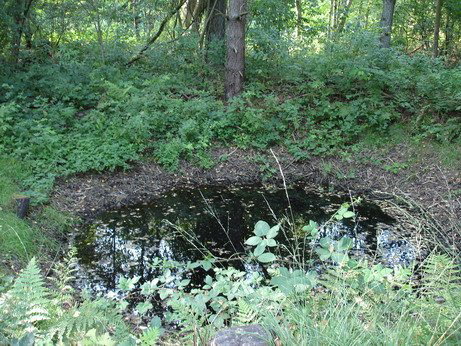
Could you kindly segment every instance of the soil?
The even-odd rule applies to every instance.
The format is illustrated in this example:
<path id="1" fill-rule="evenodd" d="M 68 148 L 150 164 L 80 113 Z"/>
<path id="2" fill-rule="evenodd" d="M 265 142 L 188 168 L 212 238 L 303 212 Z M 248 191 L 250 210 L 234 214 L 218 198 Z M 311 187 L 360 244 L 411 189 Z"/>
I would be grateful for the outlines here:
<path id="1" fill-rule="evenodd" d="M 405 199 L 429 212 L 439 223 L 451 227 L 448 223 L 459 222 L 456 216 L 461 214 L 461 176 L 459 171 L 447 169 L 435 155 L 425 155 L 423 159 L 413 160 L 416 154 L 413 149 L 402 144 L 388 151 L 367 150 L 347 159 L 338 157 L 314 158 L 301 162 L 297 161 L 282 148 L 274 149 L 274 154 L 278 158 L 287 184 L 302 182 L 313 187 L 323 186 L 331 190 L 349 191 L 353 195 L 364 195 L 373 200 L 398 198 Z M 174 188 L 209 186 L 236 186 L 260 184 L 283 186 L 278 164 L 269 150 L 263 153 L 250 150 L 242 150 L 230 147 L 215 149 L 211 154 L 216 165 L 210 169 L 204 169 L 188 162 L 182 162 L 178 172 L 171 173 L 154 163 L 146 162 L 137 164 L 127 171 L 85 174 L 61 179 L 57 183 L 52 196 L 52 204 L 58 209 L 80 217 L 85 221 L 89 221 L 102 211 L 140 203 L 148 203 Z M 385 165 L 393 162 L 398 164 L 391 169 Z M 264 167 L 270 167 L 269 172 L 262 169 L 261 161 L 265 163 Z M 406 162 L 414 162 L 408 165 L 398 166 Z"/>

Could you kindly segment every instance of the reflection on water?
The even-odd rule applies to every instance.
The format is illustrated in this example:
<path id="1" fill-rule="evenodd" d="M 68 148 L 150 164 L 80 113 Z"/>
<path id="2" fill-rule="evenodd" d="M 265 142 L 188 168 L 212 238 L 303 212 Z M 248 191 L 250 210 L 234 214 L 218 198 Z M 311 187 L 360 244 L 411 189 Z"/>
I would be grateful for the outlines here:
<path id="1" fill-rule="evenodd" d="M 81 272 L 81 285 L 89 288 L 94 292 L 114 292 L 120 276 L 130 277 L 141 276 L 140 282 L 153 278 L 158 273 L 148 265 L 154 257 L 171 260 L 182 261 L 202 259 L 203 255 L 183 237 L 178 235 L 166 220 L 191 233 L 189 239 L 195 236 L 208 251 L 219 257 L 227 257 L 237 251 L 241 252 L 245 251 L 243 243 L 250 235 L 256 222 L 261 219 L 273 224 L 290 213 L 284 190 L 272 191 L 246 187 L 233 189 L 219 188 L 191 189 L 171 192 L 151 204 L 134 206 L 104 213 L 92 224 L 81 230 L 76 239 Z M 336 240 L 346 235 L 354 239 L 354 252 L 359 255 L 378 255 L 391 265 L 404 262 L 412 258 L 412 250 L 410 245 L 398 246 L 402 240 L 389 236 L 394 220 L 385 214 L 374 204 L 364 202 L 355 209 L 359 216 L 357 223 L 350 221 L 331 224 L 320 232 Z M 349 201 L 349 197 L 308 192 L 300 187 L 289 190 L 290 201 L 295 219 L 301 224 L 313 220 L 320 224 L 326 221 L 341 203 Z M 258 270 L 260 268 L 242 263 L 242 269 Z"/>

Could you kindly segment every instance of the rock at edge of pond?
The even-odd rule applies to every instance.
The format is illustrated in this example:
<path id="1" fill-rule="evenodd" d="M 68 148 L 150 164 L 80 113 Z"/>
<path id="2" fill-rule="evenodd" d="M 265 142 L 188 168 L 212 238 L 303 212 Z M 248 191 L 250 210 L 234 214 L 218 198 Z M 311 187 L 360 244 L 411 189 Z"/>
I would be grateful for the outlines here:
<path id="1" fill-rule="evenodd" d="M 269 346 L 271 338 L 270 334 L 260 325 L 249 325 L 245 326 L 234 327 L 218 331 L 218 332 L 211 342 L 209 346 Z"/>

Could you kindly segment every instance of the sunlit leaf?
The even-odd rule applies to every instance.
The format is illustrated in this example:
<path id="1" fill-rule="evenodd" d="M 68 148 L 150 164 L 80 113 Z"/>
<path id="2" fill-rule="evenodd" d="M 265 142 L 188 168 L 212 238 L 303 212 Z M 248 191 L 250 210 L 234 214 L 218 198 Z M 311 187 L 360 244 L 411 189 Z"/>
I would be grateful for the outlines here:
<path id="1" fill-rule="evenodd" d="M 266 235 L 269 231 L 270 229 L 270 225 L 266 222 L 261 220 L 257 222 L 254 229 L 254 234 L 261 237 Z"/>
<path id="2" fill-rule="evenodd" d="M 276 237 L 278 233 L 280 228 L 280 224 L 277 225 L 271 228 L 268 232 L 266 236 L 269 239 L 271 239 Z"/>
<path id="3" fill-rule="evenodd" d="M 274 254 L 270 253 L 264 253 L 257 258 L 259 262 L 266 263 L 268 263 L 276 260 L 276 256 Z"/>
<path id="4" fill-rule="evenodd" d="M 258 236 L 253 236 L 251 237 L 245 241 L 245 244 L 252 246 L 254 246 L 260 244 L 262 240 L 262 238 Z"/>

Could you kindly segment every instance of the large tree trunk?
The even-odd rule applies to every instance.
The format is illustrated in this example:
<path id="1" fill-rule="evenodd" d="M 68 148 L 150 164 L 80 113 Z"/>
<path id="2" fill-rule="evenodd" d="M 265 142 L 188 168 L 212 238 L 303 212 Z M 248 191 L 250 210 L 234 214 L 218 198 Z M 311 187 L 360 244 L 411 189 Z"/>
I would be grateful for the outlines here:
<path id="1" fill-rule="evenodd" d="M 435 22 L 434 35 L 433 54 L 434 59 L 438 56 L 439 52 L 439 34 L 440 30 L 441 14 L 442 0 L 436 0 L 436 13 Z"/>
<path id="2" fill-rule="evenodd" d="M 225 97 L 228 100 L 241 93 L 243 89 L 244 81 L 245 57 L 245 34 L 246 0 L 230 0 L 228 10 L 228 20 L 226 33 L 227 41 L 227 54 L 226 69 L 225 92 Z"/>
<path id="3" fill-rule="evenodd" d="M 380 38 L 381 46 L 385 48 L 389 48 L 390 47 L 392 27 L 393 22 L 393 18 L 396 0 L 383 0 L 383 10 L 380 23 L 381 31 L 381 36 Z"/>

